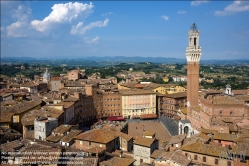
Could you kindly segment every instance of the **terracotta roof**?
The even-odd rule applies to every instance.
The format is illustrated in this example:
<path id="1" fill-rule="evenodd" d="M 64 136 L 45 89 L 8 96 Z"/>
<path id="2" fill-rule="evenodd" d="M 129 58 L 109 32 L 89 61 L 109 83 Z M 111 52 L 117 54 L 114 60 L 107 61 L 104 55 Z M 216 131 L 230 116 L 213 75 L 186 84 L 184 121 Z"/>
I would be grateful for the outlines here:
<path id="1" fill-rule="evenodd" d="M 115 132 L 114 132 L 109 129 L 106 129 L 102 128 L 100 129 L 94 129 L 83 133 L 75 137 L 75 139 L 83 140 L 88 141 L 102 143 L 107 143 L 113 140 L 119 136 L 115 135 Z"/>
<path id="2" fill-rule="evenodd" d="M 124 87 L 133 88 L 137 83 L 138 82 L 133 82 L 131 83 L 120 83 L 119 85 Z"/>
<path id="3" fill-rule="evenodd" d="M 221 140 L 234 142 L 236 140 L 237 136 L 238 135 L 233 134 L 223 133 L 215 132 L 217 133 L 214 133 L 213 139 L 217 140 Z"/>
<path id="4" fill-rule="evenodd" d="M 133 164 L 136 160 L 132 158 L 126 158 L 114 157 L 106 161 L 104 161 L 100 163 L 100 166 L 128 166 Z"/>
<path id="5" fill-rule="evenodd" d="M 167 88 L 176 86 L 172 84 L 158 84 L 152 83 L 148 85 L 150 86 L 149 87 L 155 88 L 162 87 Z"/>
<path id="6" fill-rule="evenodd" d="M 159 157 L 159 156 L 163 156 L 161 154 L 165 153 L 165 151 L 163 150 L 155 150 L 151 155 L 150 157 L 155 159 Z"/>
<path id="7" fill-rule="evenodd" d="M 17 148 L 17 150 L 24 146 L 23 142 L 19 140 L 14 140 L 16 141 L 13 141 L 6 143 L 0 145 L 0 148 L 2 152 L 12 152 L 16 150 Z"/>
<path id="8" fill-rule="evenodd" d="M 20 88 L 20 84 L 16 83 L 8 83 L 8 87 L 9 86 Z"/>
<path id="9" fill-rule="evenodd" d="M 63 111 L 58 109 L 46 107 L 44 107 L 39 110 L 34 110 L 30 111 L 23 116 L 21 120 L 22 124 L 25 126 L 35 125 L 34 124 L 34 120 L 38 117 L 40 116 L 47 117 L 57 118 L 63 114 Z"/>
<path id="10" fill-rule="evenodd" d="M 64 108 L 68 108 L 72 106 L 72 104 L 73 106 L 75 102 L 69 101 L 70 102 L 64 101 L 61 102 L 53 105 L 56 106 L 62 106 L 63 104 Z"/>
<path id="11" fill-rule="evenodd" d="M 146 136 L 152 136 L 156 134 L 156 133 L 152 131 L 148 131 L 148 130 L 144 132 L 143 135 Z"/>
<path id="12" fill-rule="evenodd" d="M 221 120 L 227 123 L 233 123 L 233 120 L 230 118 L 224 118 Z"/>
<path id="13" fill-rule="evenodd" d="M 249 94 L 247 95 L 240 95 L 234 96 L 235 98 L 243 101 L 249 101 Z"/>
<path id="14" fill-rule="evenodd" d="M 22 136 L 22 134 L 17 131 L 13 129 L 4 127 L 0 127 L 0 135 L 16 136 Z"/>
<path id="15" fill-rule="evenodd" d="M 184 139 L 182 147 L 183 146 L 184 146 L 198 142 L 199 137 L 196 135 L 192 135 L 191 137 L 187 138 Z"/>
<path id="16" fill-rule="evenodd" d="M 128 123 L 128 134 L 132 136 L 134 139 L 137 136 L 143 136 L 144 131 L 150 130 L 148 131 L 154 131 L 156 133 L 155 138 L 159 140 L 169 141 L 171 136 L 170 135 L 168 131 L 165 128 L 162 123 L 161 123 L 157 121 L 156 122 L 152 121 L 143 121 L 139 122 L 134 122 Z"/>
<path id="17" fill-rule="evenodd" d="M 240 104 L 244 104 L 244 101 L 238 99 L 232 96 L 230 96 L 224 95 L 226 96 L 221 95 L 220 96 L 208 97 L 207 100 L 208 100 L 214 104 L 218 104 L 225 105 L 223 104 L 227 105 Z"/>
<path id="18" fill-rule="evenodd" d="M 238 126 L 235 124 L 230 124 L 229 126 L 229 130 L 233 132 L 237 132 L 238 130 Z"/>
<path id="19" fill-rule="evenodd" d="M 118 136 L 128 141 L 133 138 L 133 137 L 129 135 L 119 131 L 121 130 L 120 127 L 121 126 L 116 126 L 116 127 L 108 125 L 104 125 L 102 129 L 103 130 L 107 130 L 107 133 L 109 131 L 114 132 L 115 136 Z"/>
<path id="20" fill-rule="evenodd" d="M 0 123 L 8 123 L 12 122 L 12 118 L 15 113 L 11 112 L 0 112 Z"/>
<path id="21" fill-rule="evenodd" d="M 18 93 L 14 93 L 13 92 L 14 96 L 20 97 L 18 96 L 25 96 L 27 94 L 24 92 L 20 92 Z"/>
<path id="22" fill-rule="evenodd" d="M 240 154 L 243 153 L 248 157 L 249 157 L 249 152 L 248 148 L 249 144 L 249 139 L 248 134 L 246 137 L 239 139 L 238 140 L 238 141 L 232 148 L 233 155 L 234 154 L 242 155 Z"/>
<path id="23" fill-rule="evenodd" d="M 163 153 L 159 156 L 157 156 L 159 157 L 155 160 L 160 159 L 158 160 L 162 159 L 166 159 L 166 160 L 171 158 L 171 157 L 174 153 L 175 152 L 170 152 L 168 151 Z"/>
<path id="24" fill-rule="evenodd" d="M 2 96 L 3 98 L 14 95 L 11 93 L 1 93 L 0 96 Z"/>
<path id="25" fill-rule="evenodd" d="M 166 93 L 165 97 L 172 98 L 180 98 L 187 97 L 187 92 L 177 92 L 179 93 L 167 94 Z"/>
<path id="26" fill-rule="evenodd" d="M 63 124 L 59 126 L 52 131 L 52 132 L 56 133 L 63 134 L 69 131 L 72 127 L 72 125 L 63 125 Z"/>
<path id="27" fill-rule="evenodd" d="M 203 140 L 206 141 L 208 141 L 210 138 L 210 136 L 209 136 L 204 133 L 200 133 L 198 137 Z"/>
<path id="28" fill-rule="evenodd" d="M 144 84 L 137 84 L 133 86 L 135 87 L 133 88 L 143 88 L 147 86 Z"/>
<path id="29" fill-rule="evenodd" d="M 106 150 L 106 148 L 104 147 L 94 146 L 96 147 L 93 147 L 84 151 L 91 153 L 96 153 L 94 154 L 100 153 Z"/>
<path id="30" fill-rule="evenodd" d="M 211 156 L 220 157 L 220 155 L 227 151 L 228 149 L 224 147 L 220 146 L 213 145 L 200 143 L 192 143 L 194 144 L 190 144 L 182 147 L 182 150 L 185 151 L 201 154 L 207 155 Z"/>
<path id="31" fill-rule="evenodd" d="M 186 135 L 175 135 L 177 136 L 172 136 L 170 140 L 169 144 L 174 144 L 182 142 L 186 137 Z"/>
<path id="32" fill-rule="evenodd" d="M 166 151 L 162 152 L 161 151 L 160 155 L 159 155 L 155 158 L 155 162 L 156 164 L 159 160 L 159 162 L 163 160 L 165 161 L 165 160 L 173 162 L 175 164 L 183 166 L 188 166 L 190 164 L 191 160 L 190 160 L 185 156 L 178 151 L 170 152 L 164 152 Z"/>
<path id="33" fill-rule="evenodd" d="M 61 77 L 59 76 L 53 76 L 52 78 L 51 76 L 51 81 L 60 81 L 61 79 Z"/>
<path id="34" fill-rule="evenodd" d="M 75 136 L 79 135 L 82 131 L 80 130 L 71 130 L 68 134 L 61 139 L 61 142 L 67 142 L 68 143 L 73 140 Z"/>
<path id="35" fill-rule="evenodd" d="M 220 90 L 214 90 L 212 89 L 206 90 L 207 89 L 201 91 L 204 92 L 206 94 L 220 94 L 224 92 Z"/>
<path id="36" fill-rule="evenodd" d="M 243 90 L 232 90 L 232 93 L 235 95 L 247 95 L 249 92 L 249 90 L 247 89 Z"/>
<path id="37" fill-rule="evenodd" d="M 202 128 L 201 132 L 207 134 L 213 134 L 219 131 L 215 130 Z"/>
<path id="38" fill-rule="evenodd" d="M 249 128 L 244 128 L 239 131 L 239 136 L 242 135 L 249 135 Z"/>
<path id="39" fill-rule="evenodd" d="M 70 96 L 68 98 L 63 100 L 65 102 L 75 102 L 79 100 L 80 99 Z"/>
<path id="40" fill-rule="evenodd" d="M 175 163 L 177 163 L 179 165 L 184 166 L 188 166 L 190 164 L 191 160 L 190 160 L 185 156 L 182 154 L 178 152 L 177 152 L 173 153 L 173 154 L 170 159 L 172 161 Z"/>
<path id="41" fill-rule="evenodd" d="M 15 101 L 2 101 L 1 104 L 1 109 L 0 107 L 1 113 L 4 112 L 13 112 L 17 114 L 22 113 L 35 107 L 40 105 L 42 102 L 42 100 L 38 98 L 34 99 L 36 100 L 26 101 L 19 102 Z"/>
<path id="42" fill-rule="evenodd" d="M 77 80 L 75 81 L 64 81 L 64 87 L 86 87 L 84 86 L 88 84 L 86 82 L 88 81 L 86 80 Z"/>
<path id="43" fill-rule="evenodd" d="M 60 159 L 61 161 L 62 149 L 64 153 L 63 157 L 67 158 L 68 160 L 72 162 L 71 165 L 72 165 L 76 166 L 75 162 L 79 162 L 81 163 L 77 165 L 93 165 L 97 166 L 98 160 L 98 159 L 99 158 L 82 156 L 82 150 L 73 148 L 71 147 L 65 147 L 61 145 L 45 141 L 36 140 L 34 141 L 24 139 L 23 142 L 28 142 L 24 145 L 26 145 L 26 147 L 21 149 L 20 151 L 24 157 L 25 157 L 23 161 L 26 162 L 37 162 L 37 164 L 41 164 L 42 162 L 46 162 L 51 164 L 51 162 L 56 162 L 57 164 Z M 31 157 L 35 157 L 32 160 Z M 67 163 L 67 165 L 70 165 L 70 163 Z"/>
<path id="44" fill-rule="evenodd" d="M 35 82 L 27 82 L 22 84 L 21 83 L 20 87 L 35 87 L 39 85 Z"/>
<path id="45" fill-rule="evenodd" d="M 118 132 L 115 134 L 122 138 L 128 141 L 132 139 L 133 137 L 127 134 L 120 132 Z"/>
<path id="46" fill-rule="evenodd" d="M 149 147 L 152 145 L 155 140 L 154 138 L 147 138 L 139 136 L 140 137 L 135 138 L 134 142 L 133 143 L 135 144 L 144 146 Z"/>
<path id="47" fill-rule="evenodd" d="M 241 121 L 237 123 L 237 126 L 241 127 L 245 126 L 249 126 L 249 119 L 245 119 L 241 120 Z"/>
<path id="48" fill-rule="evenodd" d="M 63 137 L 63 135 L 56 134 L 52 134 L 46 138 L 46 140 L 52 142 L 56 143 L 60 141 Z"/>

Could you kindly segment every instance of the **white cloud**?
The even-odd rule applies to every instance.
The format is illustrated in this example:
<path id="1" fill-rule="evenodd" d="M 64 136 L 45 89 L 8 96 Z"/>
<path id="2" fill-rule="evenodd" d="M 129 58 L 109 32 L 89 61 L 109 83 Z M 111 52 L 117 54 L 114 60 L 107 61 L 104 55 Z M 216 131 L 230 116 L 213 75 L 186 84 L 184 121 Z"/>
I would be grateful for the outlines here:
<path id="1" fill-rule="evenodd" d="M 13 18 L 18 21 L 11 24 L 5 28 L 7 33 L 7 36 L 10 37 L 26 37 L 29 29 L 29 23 L 28 23 L 31 17 L 31 9 L 28 7 L 22 5 L 18 5 L 17 7 L 16 5 L 16 9 L 9 9 L 11 10 L 11 14 L 12 18 Z"/>
<path id="2" fill-rule="evenodd" d="M 197 6 L 201 4 L 202 3 L 206 3 L 210 0 L 195 0 L 191 2 L 191 6 Z"/>
<path id="3" fill-rule="evenodd" d="M 97 43 L 99 39 L 98 35 L 97 37 L 93 38 L 89 40 L 88 38 L 85 38 L 85 43 L 92 44 L 93 43 Z"/>
<path id="4" fill-rule="evenodd" d="M 167 20 L 165 21 L 169 20 L 169 17 L 164 15 L 160 16 L 165 20 Z"/>
<path id="5" fill-rule="evenodd" d="M 70 33 L 72 34 L 76 34 L 83 25 L 83 22 L 79 22 L 76 26 L 73 26 Z"/>
<path id="6" fill-rule="evenodd" d="M 188 12 L 184 11 L 181 10 L 176 13 L 180 14 L 186 14 Z"/>
<path id="7" fill-rule="evenodd" d="M 233 14 L 238 12 L 249 11 L 249 2 L 247 1 L 239 1 L 237 0 L 235 1 L 231 4 L 226 7 L 225 7 L 223 11 L 216 11 L 214 14 L 214 15 L 219 16 L 225 16 Z"/>
<path id="8" fill-rule="evenodd" d="M 18 21 L 14 23 L 13 23 L 10 25 L 6 27 L 7 32 L 7 36 L 12 37 L 23 37 L 27 36 L 25 32 L 27 30 L 25 30 L 27 26 L 27 23 L 25 22 Z"/>
<path id="9" fill-rule="evenodd" d="M 75 3 L 69 2 L 70 3 L 60 4 L 55 4 L 52 8 L 52 12 L 46 17 L 41 21 L 39 20 L 35 20 L 31 22 L 31 25 L 38 31 L 43 32 L 49 29 L 53 24 L 58 23 L 67 23 L 78 18 L 83 15 L 83 17 L 86 17 L 93 12 L 94 5 L 90 2 L 89 4 L 76 2 Z"/>
<path id="10" fill-rule="evenodd" d="M 113 12 L 110 12 L 102 14 L 102 16 L 105 16 L 113 14 Z"/>
<path id="11" fill-rule="evenodd" d="M 31 9 L 25 6 L 21 5 L 20 6 L 19 4 L 18 9 L 14 10 L 12 14 L 12 17 L 18 20 L 19 21 L 28 21 L 31 15 Z"/>
<path id="12" fill-rule="evenodd" d="M 108 25 L 109 21 L 109 19 L 105 19 L 104 21 L 99 21 L 93 22 L 85 26 L 83 26 L 83 22 L 79 22 L 76 26 L 73 26 L 70 33 L 74 35 L 77 34 L 85 34 L 85 32 L 93 28 L 98 27 L 104 27 Z"/>
<path id="13" fill-rule="evenodd" d="M 1 31 L 4 31 L 4 27 L 1 26 Z"/>

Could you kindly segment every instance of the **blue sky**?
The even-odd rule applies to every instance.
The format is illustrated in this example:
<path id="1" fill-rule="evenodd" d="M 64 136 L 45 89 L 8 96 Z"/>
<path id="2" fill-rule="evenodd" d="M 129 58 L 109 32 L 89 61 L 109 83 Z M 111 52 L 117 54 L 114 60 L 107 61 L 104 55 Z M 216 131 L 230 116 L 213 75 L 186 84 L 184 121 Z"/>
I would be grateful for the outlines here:
<path id="1" fill-rule="evenodd" d="M 249 59 L 249 1 L 145 1 L 42 1 L 1 1 L 1 57 L 21 57 L 25 56 L 38 58 L 61 57 L 74 58 L 94 56 L 126 56 L 155 57 L 173 57 L 182 59 L 185 58 L 185 51 L 188 44 L 188 31 L 194 21 L 200 31 L 200 45 L 202 48 L 202 59 L 231 59 L 244 58 Z"/>

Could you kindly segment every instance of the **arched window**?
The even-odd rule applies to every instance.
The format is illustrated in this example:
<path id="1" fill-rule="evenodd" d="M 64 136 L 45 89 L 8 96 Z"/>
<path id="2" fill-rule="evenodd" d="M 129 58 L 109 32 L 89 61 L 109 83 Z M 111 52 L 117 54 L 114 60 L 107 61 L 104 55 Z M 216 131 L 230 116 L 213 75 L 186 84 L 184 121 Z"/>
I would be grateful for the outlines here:
<path id="1" fill-rule="evenodd" d="M 220 116 L 222 116 L 222 110 L 220 110 Z"/>
<path id="2" fill-rule="evenodd" d="M 231 116 L 233 112 L 233 111 L 231 109 L 230 114 Z"/>

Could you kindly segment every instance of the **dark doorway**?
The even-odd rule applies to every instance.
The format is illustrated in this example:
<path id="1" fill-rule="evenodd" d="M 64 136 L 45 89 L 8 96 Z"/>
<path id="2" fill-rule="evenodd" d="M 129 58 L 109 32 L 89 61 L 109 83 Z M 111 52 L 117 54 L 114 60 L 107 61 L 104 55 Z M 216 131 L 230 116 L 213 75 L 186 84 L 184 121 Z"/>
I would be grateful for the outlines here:
<path id="1" fill-rule="evenodd" d="M 189 128 L 190 127 L 186 126 L 184 128 L 184 134 L 188 134 L 189 130 Z"/>

